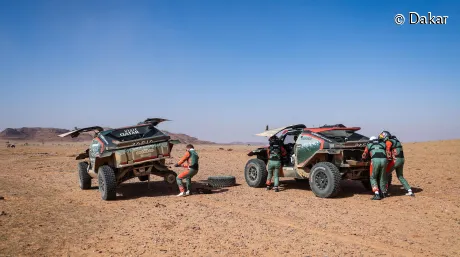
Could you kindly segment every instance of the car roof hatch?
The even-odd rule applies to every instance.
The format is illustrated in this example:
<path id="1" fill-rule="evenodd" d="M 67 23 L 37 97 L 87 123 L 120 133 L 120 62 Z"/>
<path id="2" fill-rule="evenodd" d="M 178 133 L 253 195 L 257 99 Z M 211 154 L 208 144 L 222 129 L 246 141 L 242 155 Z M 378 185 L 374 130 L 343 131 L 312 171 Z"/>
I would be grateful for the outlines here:
<path id="1" fill-rule="evenodd" d="M 303 130 L 307 130 L 309 131 L 318 133 L 319 132 L 329 131 L 338 130 L 355 131 L 357 131 L 361 129 L 360 127 L 321 127 L 319 128 L 306 128 Z"/>
<path id="2" fill-rule="evenodd" d="M 70 136 L 73 138 L 78 137 L 80 133 L 93 131 L 100 132 L 104 130 L 102 127 L 98 126 L 92 126 L 94 127 L 89 127 L 78 129 L 71 131 L 58 135 L 59 137 L 63 137 Z"/>
<path id="3" fill-rule="evenodd" d="M 271 130 L 267 130 L 263 132 L 254 135 L 258 136 L 269 137 L 275 135 L 281 131 L 286 129 L 297 128 L 305 128 L 307 127 L 303 124 L 295 124 L 297 125 L 292 125 L 284 127 L 272 129 Z"/>

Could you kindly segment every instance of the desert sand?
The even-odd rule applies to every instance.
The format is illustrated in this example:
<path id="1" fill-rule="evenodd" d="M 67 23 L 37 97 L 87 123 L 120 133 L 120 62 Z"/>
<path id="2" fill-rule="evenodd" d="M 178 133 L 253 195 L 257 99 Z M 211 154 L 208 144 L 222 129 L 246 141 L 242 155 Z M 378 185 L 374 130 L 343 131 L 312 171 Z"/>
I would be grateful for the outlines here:
<path id="1" fill-rule="evenodd" d="M 93 180 L 93 189 L 83 191 L 78 187 L 75 155 L 86 148 L 86 143 L 43 144 L 25 146 L 18 143 L 14 149 L 5 148 L 0 151 L 0 196 L 5 197 L 0 202 L 0 256 L 280 256 L 460 256 L 460 207 L 459 192 L 460 140 L 405 144 L 406 165 L 405 176 L 416 194 L 415 198 L 405 196 L 399 181 L 393 176 L 392 196 L 381 201 L 370 201 L 371 196 L 359 182 L 343 181 L 341 194 L 335 199 L 322 199 L 314 196 L 306 183 L 300 183 L 290 179 L 281 179 L 282 191 L 278 193 L 246 186 L 243 170 L 252 146 L 195 145 L 200 157 L 200 170 L 194 181 L 205 180 L 209 175 L 235 175 L 238 185 L 216 191 L 212 194 L 201 194 L 182 198 L 176 197 L 177 188 L 170 188 L 160 178 L 154 177 L 150 191 L 146 183 L 133 179 L 120 186 L 117 201 L 101 201 L 97 186 L 97 180 Z M 175 162 L 183 155 L 184 145 L 179 145 L 174 150 L 170 164 Z M 180 173 L 180 168 L 173 169 Z"/>

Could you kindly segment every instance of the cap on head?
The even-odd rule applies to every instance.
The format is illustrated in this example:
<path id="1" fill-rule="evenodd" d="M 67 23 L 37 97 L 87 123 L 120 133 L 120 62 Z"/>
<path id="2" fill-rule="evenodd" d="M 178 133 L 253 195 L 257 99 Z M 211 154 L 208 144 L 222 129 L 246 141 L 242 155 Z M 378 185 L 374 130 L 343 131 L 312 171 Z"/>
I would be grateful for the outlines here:
<path id="1" fill-rule="evenodd" d="M 186 147 L 186 149 L 193 149 L 194 148 L 192 144 L 188 144 Z"/>
<path id="2" fill-rule="evenodd" d="M 372 136 L 368 139 L 371 141 L 375 140 L 378 138 L 374 136 Z"/>

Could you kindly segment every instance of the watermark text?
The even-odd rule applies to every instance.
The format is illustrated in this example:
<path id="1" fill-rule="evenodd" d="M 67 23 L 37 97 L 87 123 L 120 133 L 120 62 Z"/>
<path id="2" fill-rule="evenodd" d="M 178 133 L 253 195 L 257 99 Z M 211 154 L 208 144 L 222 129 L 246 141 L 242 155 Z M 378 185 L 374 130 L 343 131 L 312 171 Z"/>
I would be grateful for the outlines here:
<path id="1" fill-rule="evenodd" d="M 423 15 L 416 12 L 409 12 L 407 16 L 410 19 L 408 20 L 409 24 L 427 24 L 442 25 L 447 24 L 447 20 L 450 16 L 443 16 L 433 15 L 432 12 L 428 12 L 427 15 Z M 406 23 L 406 18 L 407 17 L 402 14 L 396 14 L 394 18 L 394 22 L 398 25 L 402 25 Z"/>

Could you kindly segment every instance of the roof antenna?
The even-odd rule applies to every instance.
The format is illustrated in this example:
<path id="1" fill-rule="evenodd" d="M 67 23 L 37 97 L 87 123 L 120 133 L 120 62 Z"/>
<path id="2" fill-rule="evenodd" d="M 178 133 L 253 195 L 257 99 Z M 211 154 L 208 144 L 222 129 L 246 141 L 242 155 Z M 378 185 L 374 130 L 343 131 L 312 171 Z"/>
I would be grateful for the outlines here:
<path id="1" fill-rule="evenodd" d="M 269 126 L 267 125 L 266 124 L 266 129 L 264 130 L 268 131 L 269 130 Z"/>

